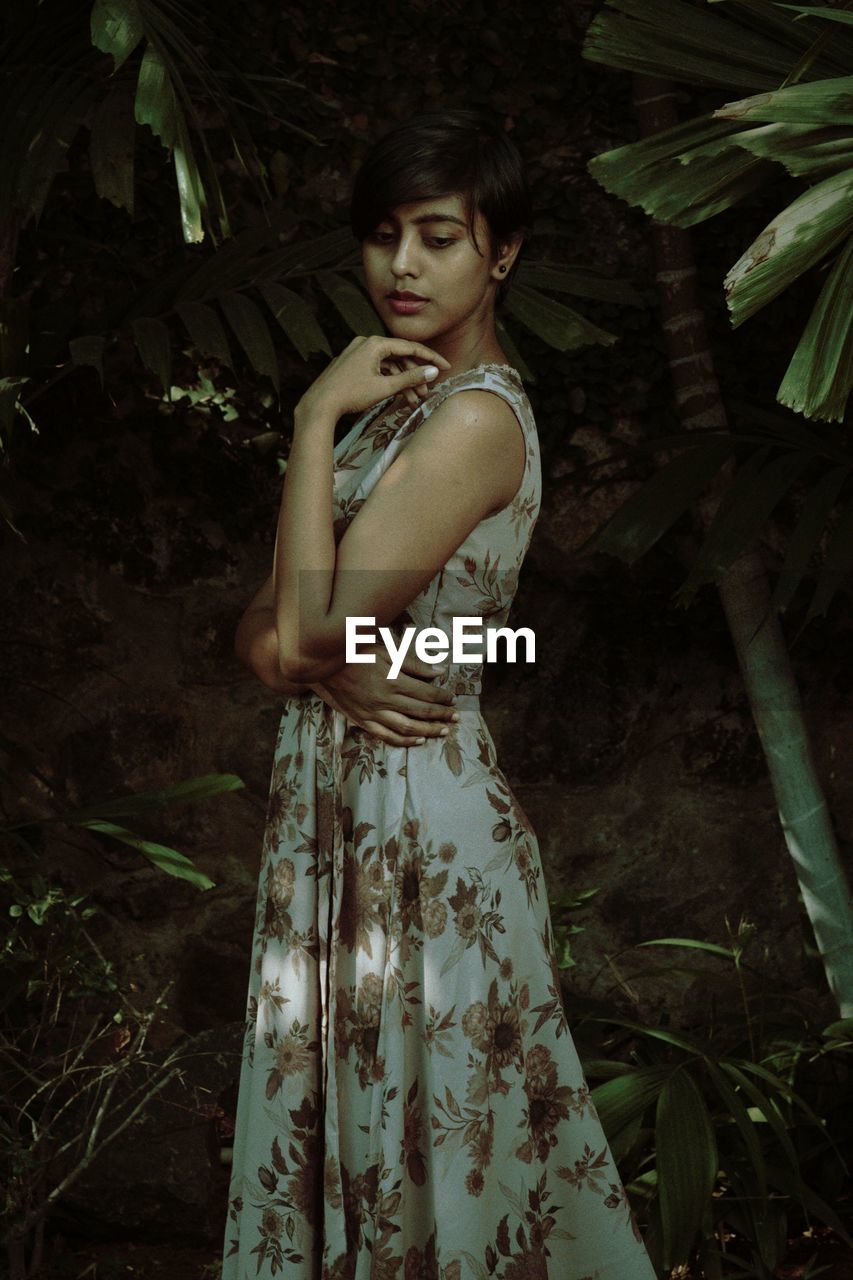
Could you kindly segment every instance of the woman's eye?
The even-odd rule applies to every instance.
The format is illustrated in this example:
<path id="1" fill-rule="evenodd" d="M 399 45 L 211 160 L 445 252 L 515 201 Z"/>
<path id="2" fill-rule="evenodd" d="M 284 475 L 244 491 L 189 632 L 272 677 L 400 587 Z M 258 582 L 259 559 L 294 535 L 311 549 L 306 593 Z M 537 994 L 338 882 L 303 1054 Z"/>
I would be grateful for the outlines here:
<path id="1" fill-rule="evenodd" d="M 433 247 L 440 248 L 446 247 L 455 242 L 453 237 L 446 238 L 442 237 L 429 237 L 428 240 L 432 243 Z"/>
<path id="2" fill-rule="evenodd" d="M 393 233 L 374 231 L 370 237 L 374 242 L 381 243 L 386 243 L 393 238 Z"/>

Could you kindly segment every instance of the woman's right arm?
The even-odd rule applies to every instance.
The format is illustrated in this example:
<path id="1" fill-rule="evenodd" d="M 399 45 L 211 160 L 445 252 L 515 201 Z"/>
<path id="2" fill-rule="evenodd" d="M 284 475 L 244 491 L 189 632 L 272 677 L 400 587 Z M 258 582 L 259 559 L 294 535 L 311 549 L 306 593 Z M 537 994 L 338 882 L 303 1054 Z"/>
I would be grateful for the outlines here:
<path id="1" fill-rule="evenodd" d="M 337 672 L 344 664 L 344 659 L 329 659 L 318 676 L 314 674 L 314 684 L 286 679 L 281 672 L 275 621 L 275 591 L 273 574 L 270 575 L 249 603 L 237 627 L 234 645 L 235 656 L 272 691 L 289 696 L 297 696 L 317 687 L 320 681 Z"/>
<path id="2" fill-rule="evenodd" d="M 270 599 L 274 589 L 272 575 L 262 586 L 248 606 L 238 626 L 235 638 L 235 655 L 271 691 L 293 698 L 312 690 L 325 702 L 353 722 L 392 745 L 412 745 L 425 737 L 439 736 L 449 720 L 457 719 L 449 692 L 432 684 L 438 672 L 415 656 L 407 654 L 400 675 L 394 680 L 386 679 L 391 661 L 386 653 L 374 645 L 375 664 L 344 665 L 312 683 L 289 681 L 281 674 L 275 625 L 275 611 Z"/>

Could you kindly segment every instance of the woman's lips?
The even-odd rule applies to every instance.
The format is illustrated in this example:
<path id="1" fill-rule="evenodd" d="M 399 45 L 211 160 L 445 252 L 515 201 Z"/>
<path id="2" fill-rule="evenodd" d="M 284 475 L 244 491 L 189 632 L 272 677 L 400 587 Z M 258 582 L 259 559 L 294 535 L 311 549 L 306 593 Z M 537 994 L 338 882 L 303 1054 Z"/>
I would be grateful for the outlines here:
<path id="1" fill-rule="evenodd" d="M 425 307 L 428 303 L 429 299 L 418 300 L 404 299 L 389 297 L 388 300 L 389 304 L 396 313 L 401 315 L 417 313 Z"/>

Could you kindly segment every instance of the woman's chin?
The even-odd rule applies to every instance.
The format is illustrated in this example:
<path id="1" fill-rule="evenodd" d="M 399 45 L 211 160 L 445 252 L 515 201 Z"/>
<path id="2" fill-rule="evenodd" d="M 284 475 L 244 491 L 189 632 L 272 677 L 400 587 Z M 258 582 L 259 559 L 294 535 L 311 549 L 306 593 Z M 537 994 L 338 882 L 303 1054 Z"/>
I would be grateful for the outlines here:
<path id="1" fill-rule="evenodd" d="M 390 336 L 415 340 L 427 344 L 432 336 L 438 332 L 435 322 L 430 322 L 418 314 L 408 315 L 392 314 L 384 319 L 385 326 Z"/>

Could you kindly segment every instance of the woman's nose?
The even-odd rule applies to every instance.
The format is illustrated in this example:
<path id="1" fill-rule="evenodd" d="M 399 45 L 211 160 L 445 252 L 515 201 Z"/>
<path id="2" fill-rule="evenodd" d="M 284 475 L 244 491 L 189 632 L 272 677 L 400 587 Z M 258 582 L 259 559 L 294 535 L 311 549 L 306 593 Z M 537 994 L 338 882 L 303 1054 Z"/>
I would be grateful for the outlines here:
<path id="1" fill-rule="evenodd" d="M 392 270 L 395 275 L 417 273 L 417 261 L 416 248 L 412 240 L 405 238 L 401 238 L 393 255 Z"/>

